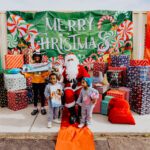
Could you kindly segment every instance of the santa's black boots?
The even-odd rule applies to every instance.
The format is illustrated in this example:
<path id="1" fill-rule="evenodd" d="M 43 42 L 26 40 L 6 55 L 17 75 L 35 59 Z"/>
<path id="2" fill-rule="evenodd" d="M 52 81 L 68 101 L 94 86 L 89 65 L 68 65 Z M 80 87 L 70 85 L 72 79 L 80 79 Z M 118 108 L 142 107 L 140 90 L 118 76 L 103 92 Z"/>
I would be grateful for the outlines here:
<path id="1" fill-rule="evenodd" d="M 70 117 L 69 120 L 70 124 L 74 124 L 76 121 L 76 117 L 75 106 L 74 106 L 70 108 L 68 108 L 70 113 Z"/>
<path id="2" fill-rule="evenodd" d="M 81 115 L 81 106 L 78 105 L 77 110 L 76 108 L 77 114 L 76 112 L 77 116 L 76 114 L 77 118 L 76 120 L 79 124 L 80 123 Z"/>

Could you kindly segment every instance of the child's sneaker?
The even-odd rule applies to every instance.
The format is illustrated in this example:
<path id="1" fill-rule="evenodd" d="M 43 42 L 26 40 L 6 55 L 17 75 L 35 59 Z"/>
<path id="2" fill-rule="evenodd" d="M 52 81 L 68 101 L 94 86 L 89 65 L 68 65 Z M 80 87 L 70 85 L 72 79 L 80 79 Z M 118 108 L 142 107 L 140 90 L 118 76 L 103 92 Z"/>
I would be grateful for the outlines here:
<path id="1" fill-rule="evenodd" d="M 48 128 L 51 128 L 52 126 L 52 122 L 48 122 Z"/>
<path id="2" fill-rule="evenodd" d="M 89 129 L 91 128 L 92 124 L 91 122 L 87 122 L 87 124 L 86 124 Z"/>
<path id="3" fill-rule="evenodd" d="M 38 112 L 38 109 L 34 109 L 31 113 L 32 116 L 33 114 L 33 116 L 37 114 L 38 114 L 39 110 Z"/>
<path id="4" fill-rule="evenodd" d="M 78 125 L 78 128 L 80 128 L 84 127 L 85 124 L 82 123 Z"/>
<path id="5" fill-rule="evenodd" d="M 54 119 L 53 122 L 56 123 L 60 124 L 61 122 L 62 121 L 58 119 Z"/>

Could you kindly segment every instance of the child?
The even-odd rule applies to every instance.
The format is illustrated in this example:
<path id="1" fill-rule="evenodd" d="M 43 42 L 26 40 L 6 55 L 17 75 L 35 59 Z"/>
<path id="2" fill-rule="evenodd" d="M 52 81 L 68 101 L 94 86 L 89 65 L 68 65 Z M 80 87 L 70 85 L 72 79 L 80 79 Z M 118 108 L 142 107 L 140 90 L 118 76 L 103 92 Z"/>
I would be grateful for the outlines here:
<path id="1" fill-rule="evenodd" d="M 37 107 L 38 101 L 38 95 L 40 95 L 41 101 L 41 114 L 44 115 L 46 114 L 46 110 L 44 106 L 45 106 L 45 98 L 44 94 L 45 84 L 45 79 L 49 76 L 50 72 L 48 71 L 44 71 L 46 72 L 40 72 L 28 73 L 24 73 L 20 72 L 27 78 L 31 77 L 32 79 L 32 86 L 34 97 L 34 108 L 32 112 L 31 111 L 31 115 L 35 115 L 39 112 Z M 41 63 L 42 59 L 42 56 L 40 52 L 34 52 L 32 58 L 34 61 L 34 63 Z"/>
<path id="2" fill-rule="evenodd" d="M 91 87 L 92 81 L 92 79 L 90 78 L 83 78 L 81 83 L 83 88 L 82 89 L 80 93 L 79 97 L 76 103 L 81 106 L 81 120 L 79 125 L 77 126 L 80 128 L 81 128 L 85 125 L 89 125 L 88 126 L 91 124 L 92 114 L 94 107 L 99 96 L 99 95 L 98 91 L 94 89 Z"/>
<path id="3" fill-rule="evenodd" d="M 60 105 L 61 107 L 61 97 L 63 92 L 62 91 L 62 85 L 58 83 L 57 79 L 57 75 L 55 73 L 51 73 L 53 74 L 50 74 L 50 83 L 46 86 L 44 94 L 45 94 L 45 96 L 48 100 L 49 111 L 48 116 L 48 128 L 51 128 L 52 126 L 52 121 L 56 123 L 60 123 L 60 121 L 58 120 Z"/>

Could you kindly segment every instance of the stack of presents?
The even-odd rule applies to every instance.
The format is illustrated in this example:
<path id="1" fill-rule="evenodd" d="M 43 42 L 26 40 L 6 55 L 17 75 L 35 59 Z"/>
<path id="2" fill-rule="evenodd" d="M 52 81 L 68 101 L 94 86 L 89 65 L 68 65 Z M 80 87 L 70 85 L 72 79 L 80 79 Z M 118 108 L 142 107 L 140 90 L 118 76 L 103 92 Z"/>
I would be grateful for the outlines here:
<path id="1" fill-rule="evenodd" d="M 6 55 L 5 56 L 5 64 L 6 70 L 0 73 L 0 106 L 3 107 L 7 107 L 12 110 L 16 111 L 27 107 L 28 105 L 29 104 L 33 102 L 33 97 L 31 83 L 31 79 L 26 79 L 23 75 L 19 73 L 21 71 L 18 69 L 16 72 L 10 71 L 15 68 L 22 68 L 24 64 L 25 63 L 23 62 L 28 63 L 25 61 L 24 60 L 24 55 L 22 54 L 15 54 L 17 55 L 12 54 L 8 54 Z M 27 62 L 29 63 L 29 61 Z M 17 72 L 18 71 L 18 74 Z"/>
<path id="2" fill-rule="evenodd" d="M 94 62 L 93 69 L 93 87 L 98 90 L 100 95 L 101 95 L 97 104 L 96 108 L 95 106 L 94 113 L 99 113 L 104 115 L 108 115 L 109 107 L 110 100 L 114 98 L 124 99 L 125 100 L 129 103 L 130 107 L 130 109 L 137 113 L 142 115 L 146 114 L 150 114 L 150 66 L 148 60 L 130 60 L 130 56 L 126 55 L 111 55 L 111 62 L 109 65 L 103 62 Z"/>
<path id="3" fill-rule="evenodd" d="M 111 55 L 111 62 L 108 66 L 108 63 L 95 61 L 93 65 L 92 75 L 93 79 L 93 87 L 99 91 L 99 98 L 95 107 L 93 113 L 99 113 L 104 115 L 108 115 L 108 111 L 109 103 L 113 98 L 125 99 L 130 105 L 131 110 L 138 113 L 142 115 L 146 114 L 150 114 L 150 67 L 147 60 L 130 60 L 130 56 L 126 55 Z M 13 110 L 19 110 L 24 108 L 28 106 L 28 104 L 33 103 L 33 99 L 31 79 L 25 79 L 24 76 L 19 73 L 17 74 L 10 74 L 4 70 L 5 73 L 0 73 L 0 106 L 3 107 L 7 106 Z M 15 55 L 7 54 L 5 57 L 5 65 L 7 70 L 14 68 L 21 68 L 25 64 L 30 63 L 29 59 L 25 58 L 23 54 L 19 54 Z"/>

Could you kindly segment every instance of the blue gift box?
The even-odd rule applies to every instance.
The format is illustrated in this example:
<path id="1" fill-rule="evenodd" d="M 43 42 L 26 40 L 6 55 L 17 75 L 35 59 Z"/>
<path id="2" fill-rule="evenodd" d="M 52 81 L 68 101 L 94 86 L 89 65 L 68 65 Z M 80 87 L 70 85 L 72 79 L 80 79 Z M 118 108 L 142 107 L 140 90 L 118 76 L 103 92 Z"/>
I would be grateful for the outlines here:
<path id="1" fill-rule="evenodd" d="M 106 95 L 105 98 L 106 101 L 110 101 L 113 97 L 113 96 Z"/>
<path id="2" fill-rule="evenodd" d="M 150 66 L 129 66 L 127 69 L 127 82 L 132 82 L 137 81 L 135 82 L 140 81 L 149 81 L 150 79 Z"/>
<path id="3" fill-rule="evenodd" d="M 141 81 L 137 82 L 132 82 L 130 85 L 130 89 L 131 89 L 129 102 L 131 109 L 139 114 L 143 115 L 146 114 L 150 114 L 150 81 Z"/>
<path id="4" fill-rule="evenodd" d="M 106 115 L 108 114 L 108 108 L 110 100 L 102 100 L 101 105 L 101 114 Z"/>
<path id="5" fill-rule="evenodd" d="M 129 66 L 130 62 L 130 56 L 128 55 L 111 55 L 111 62 L 112 62 L 111 66 L 116 67 L 125 66 Z"/>

